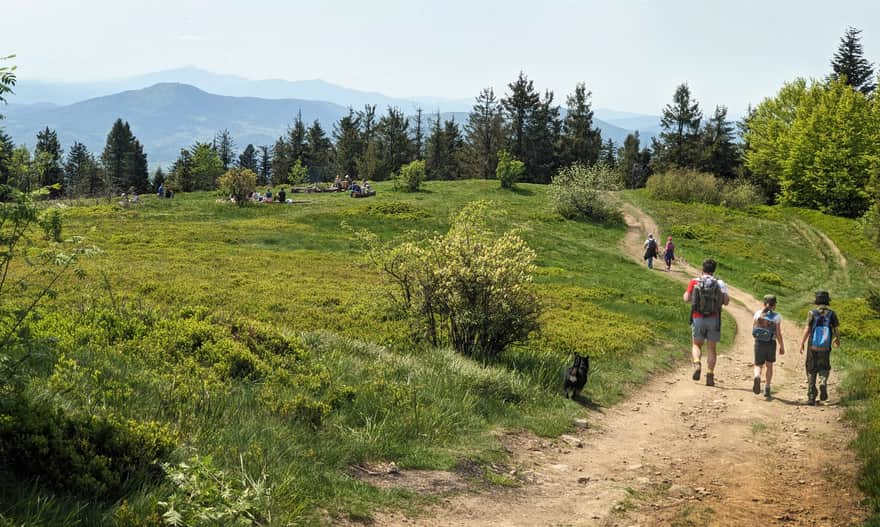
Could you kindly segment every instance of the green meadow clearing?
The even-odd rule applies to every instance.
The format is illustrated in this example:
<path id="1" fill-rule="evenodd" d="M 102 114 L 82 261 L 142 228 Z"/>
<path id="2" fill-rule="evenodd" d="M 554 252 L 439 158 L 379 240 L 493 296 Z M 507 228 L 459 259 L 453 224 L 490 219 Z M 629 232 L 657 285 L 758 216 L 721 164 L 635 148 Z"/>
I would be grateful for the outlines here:
<path id="1" fill-rule="evenodd" d="M 629 260 L 619 248 L 626 228 L 567 221 L 552 211 L 544 186 L 523 184 L 513 191 L 499 189 L 497 181 L 426 182 L 423 192 L 403 194 L 380 182 L 376 198 L 352 199 L 344 194 L 295 194 L 293 205 L 269 204 L 239 208 L 218 201 L 215 193 L 179 194 L 169 201 L 147 196 L 136 206 L 81 204 L 64 208 L 64 236 L 81 235 L 103 252 L 82 261 L 85 277 L 68 276 L 57 288 L 60 294 L 43 305 L 30 331 L 50 341 L 52 351 L 27 385 L 28 399 L 72 416 L 105 419 L 137 432 L 143 452 L 158 453 L 171 465 L 167 479 L 151 473 L 116 481 L 111 467 L 79 467 L 75 458 L 43 459 L 26 473 L 12 469 L 0 478 L 0 525 L 69 525 L 71 517 L 93 525 L 160 525 L 169 511 L 197 514 L 225 487 L 243 496 L 234 507 L 259 512 L 261 525 L 322 524 L 337 518 L 368 518 L 377 507 L 416 507 L 431 498 L 368 486 L 351 475 L 354 464 L 394 461 L 399 467 L 462 470 L 487 484 L 518 484 L 491 467 L 506 457 L 493 431 L 526 430 L 549 437 L 569 430 L 584 406 L 561 398 L 561 373 L 575 350 L 590 354 L 592 368 L 583 403 L 607 407 L 654 373 L 688 359 L 688 307 L 681 302 L 681 286 Z M 868 469 L 877 465 L 878 407 L 857 402 L 879 393 L 877 372 L 880 319 L 866 299 L 877 280 L 879 253 L 853 234 L 854 222 L 796 210 L 765 207 L 741 211 L 651 201 L 643 191 L 623 195 L 653 215 L 665 232 L 676 234 L 680 254 L 693 264 L 710 255 L 721 261 L 719 275 L 755 294 L 778 293 L 785 314 L 805 317 L 810 292 L 820 284 L 830 288 L 840 314 L 852 375 L 853 414 L 866 431 L 861 438 L 868 490 L 880 488 Z M 497 231 L 516 229 L 538 255 L 535 285 L 544 308 L 543 331 L 492 360 L 472 359 L 419 343 L 387 298 L 388 284 L 364 256 L 351 231 L 366 228 L 385 240 L 422 238 L 447 229 L 451 215 L 476 199 L 490 200 L 498 212 Z M 819 229 L 835 241 L 849 262 L 844 270 L 827 247 L 814 243 Z M 54 474 L 73 468 L 82 477 L 52 483 Z M 169 481 L 183 481 L 200 492 L 183 492 Z"/>

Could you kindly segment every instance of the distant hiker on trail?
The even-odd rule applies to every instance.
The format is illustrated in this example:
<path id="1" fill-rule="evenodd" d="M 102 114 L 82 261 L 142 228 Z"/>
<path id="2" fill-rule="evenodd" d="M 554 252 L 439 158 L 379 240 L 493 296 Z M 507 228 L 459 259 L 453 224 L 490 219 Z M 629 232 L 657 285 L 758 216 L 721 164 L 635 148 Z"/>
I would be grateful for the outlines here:
<path id="1" fill-rule="evenodd" d="M 672 240 L 672 236 L 669 236 L 664 250 L 664 259 L 666 266 L 666 270 L 667 272 L 671 271 L 671 265 L 675 258 L 674 254 L 675 246 Z"/>
<path id="2" fill-rule="evenodd" d="M 773 366 L 776 360 L 777 342 L 780 355 L 785 355 L 784 342 L 781 329 L 782 316 L 775 311 L 777 300 L 774 295 L 766 295 L 763 299 L 763 308 L 755 312 L 752 333 L 755 340 L 754 349 L 754 374 L 753 391 L 756 395 L 761 393 L 761 367 L 765 365 L 766 379 L 764 389 L 764 396 L 769 399 L 771 395 L 771 383 L 773 372 Z"/>
<path id="3" fill-rule="evenodd" d="M 647 260 L 647 264 L 649 269 L 653 269 L 653 259 L 657 257 L 658 253 L 658 246 L 656 241 L 653 236 L 653 234 L 649 234 L 647 239 L 644 244 L 645 251 L 644 255 L 644 259 Z"/>
<path id="4" fill-rule="evenodd" d="M 807 350 L 805 366 L 808 383 L 808 405 L 816 405 L 817 390 L 816 381 L 818 376 L 820 381 L 818 395 L 821 401 L 827 400 L 827 383 L 831 368 L 830 363 L 830 354 L 832 346 L 840 348 L 839 321 L 835 312 L 828 307 L 830 303 L 830 294 L 826 291 L 816 291 L 814 304 L 818 307 L 810 311 L 800 346 L 801 355 Z"/>
<path id="5" fill-rule="evenodd" d="M 692 354 L 694 367 L 693 380 L 698 381 L 701 375 L 701 359 L 703 342 L 707 342 L 707 365 L 706 386 L 714 386 L 714 369 L 717 360 L 716 349 L 721 333 L 721 311 L 723 306 L 729 304 L 729 298 L 727 286 L 724 282 L 714 277 L 717 264 L 713 259 L 705 259 L 702 265 L 702 275 L 690 281 L 683 296 L 684 302 L 691 302 L 692 348 Z"/>

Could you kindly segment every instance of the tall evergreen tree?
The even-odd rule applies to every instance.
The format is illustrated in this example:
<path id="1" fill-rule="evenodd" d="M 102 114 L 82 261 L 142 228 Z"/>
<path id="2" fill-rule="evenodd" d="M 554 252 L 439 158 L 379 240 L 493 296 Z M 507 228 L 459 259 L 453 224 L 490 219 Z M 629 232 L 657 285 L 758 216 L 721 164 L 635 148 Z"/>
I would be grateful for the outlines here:
<path id="1" fill-rule="evenodd" d="M 862 31 L 849 26 L 841 39 L 839 46 L 831 62 L 832 71 L 830 78 L 834 80 L 844 77 L 849 85 L 866 95 L 874 91 L 876 87 L 873 64 L 865 59 L 860 35 Z"/>
<path id="2" fill-rule="evenodd" d="M 361 124 L 360 116 L 350 108 L 349 113 L 334 124 L 333 137 L 336 144 L 335 171 L 338 176 L 348 175 L 355 177 L 358 173 L 357 163 L 363 152 L 363 145 L 360 128 Z"/>
<path id="3" fill-rule="evenodd" d="M 584 83 L 578 83 L 574 93 L 566 98 L 567 112 L 563 122 L 563 130 L 561 150 L 562 164 L 567 165 L 577 162 L 589 165 L 595 163 L 598 159 L 602 143 L 600 130 L 593 126 L 593 112 L 590 101 L 591 92 L 586 91 Z"/>
<path id="4" fill-rule="evenodd" d="M 238 167 L 244 169 L 248 169 L 256 173 L 257 171 L 257 163 L 256 150 L 253 144 L 248 144 L 239 156 L 238 163 Z"/>
<path id="5" fill-rule="evenodd" d="M 703 149 L 702 154 L 701 169 L 726 179 L 732 179 L 737 176 L 737 169 L 740 164 L 739 153 L 735 140 L 733 123 L 727 120 L 727 108 L 723 106 L 716 106 L 715 113 L 706 123 L 702 132 Z"/>
<path id="6" fill-rule="evenodd" d="M 424 159 L 424 152 L 425 148 L 424 143 L 423 120 L 423 109 L 419 106 L 416 111 L 416 115 L 414 120 L 413 141 L 413 160 L 419 160 Z"/>
<path id="7" fill-rule="evenodd" d="M 503 131 L 504 121 L 502 110 L 492 88 L 484 88 L 476 99 L 465 128 L 467 140 L 470 171 L 473 177 L 484 179 L 494 179 L 498 160 L 497 153 L 503 146 Z"/>
<path id="8" fill-rule="evenodd" d="M 371 180 L 375 179 L 381 168 L 381 156 L 376 135 L 377 124 L 375 119 L 376 111 L 376 105 L 365 105 L 364 110 L 358 114 L 361 125 L 361 135 L 362 153 L 357 161 L 357 170 L 358 176 Z"/>
<path id="9" fill-rule="evenodd" d="M 618 169 L 620 172 L 626 188 L 639 188 L 644 187 L 650 172 L 649 164 L 650 160 L 650 152 L 646 149 L 640 150 L 640 143 L 639 132 L 635 131 L 634 133 L 628 134 L 622 146 L 618 151 Z"/>
<path id="10" fill-rule="evenodd" d="M 377 179 L 383 179 L 399 171 L 400 167 L 410 161 L 412 147 L 408 132 L 408 120 L 401 110 L 393 107 L 388 107 L 388 113 L 382 116 L 376 127 L 376 141 L 379 158 L 379 171 L 373 176 Z"/>
<path id="11" fill-rule="evenodd" d="M 527 128 L 532 115 L 540 105 L 540 95 L 535 91 L 532 80 L 528 80 L 521 70 L 516 81 L 508 84 L 509 94 L 500 101 L 507 117 L 507 123 L 509 127 L 508 150 L 515 158 L 522 160 L 526 158 L 526 141 Z"/>
<path id="12" fill-rule="evenodd" d="M 690 90 L 687 84 L 682 84 L 677 87 L 672 104 L 667 104 L 663 111 L 659 136 L 653 140 L 654 164 L 654 170 L 659 172 L 675 166 L 685 168 L 699 168 L 700 154 L 700 126 L 702 118 L 702 114 L 696 101 L 692 102 Z"/>
<path id="13" fill-rule="evenodd" d="M 553 93 L 548 90 L 537 106 L 530 114 L 526 124 L 524 143 L 525 156 L 522 160 L 526 168 L 526 180 L 539 183 L 549 183 L 558 168 L 559 162 L 559 150 L 561 133 L 560 108 L 553 105 Z"/>
<path id="14" fill-rule="evenodd" d="M 289 171 L 294 164 L 294 160 L 288 144 L 283 137 L 279 137 L 272 148 L 271 163 L 271 180 L 265 182 L 277 185 L 286 182 Z"/>
<path id="15" fill-rule="evenodd" d="M 452 120 L 446 120 L 441 128 L 439 111 L 432 126 L 432 131 L 427 141 L 426 176 L 431 179 L 450 180 L 463 177 L 464 142 L 458 125 Z"/>
<path id="16" fill-rule="evenodd" d="M 75 141 L 69 151 L 64 165 L 65 177 L 65 186 L 68 195 L 95 197 L 103 193 L 103 183 L 96 159 L 84 144 Z"/>
<path id="17" fill-rule="evenodd" d="M 164 187 L 167 177 L 166 173 L 161 166 L 158 166 L 153 176 L 152 181 L 152 190 L 157 192 L 160 187 Z"/>
<path id="18" fill-rule="evenodd" d="M 313 123 L 309 128 L 306 135 L 307 150 L 303 162 L 308 166 L 309 176 L 310 180 L 314 182 L 319 181 L 328 181 L 332 179 L 334 160 L 333 142 L 326 135 L 319 121 L 316 118 Z"/>
<path id="19" fill-rule="evenodd" d="M 262 145 L 258 147 L 259 152 L 258 163 L 258 168 L 257 172 L 259 185 L 267 185 L 271 179 L 272 169 L 272 159 L 269 146 L 267 145 Z"/>
<path id="20" fill-rule="evenodd" d="M 235 143 L 228 129 L 223 129 L 215 134 L 213 145 L 219 156 L 223 165 L 224 171 L 228 170 L 232 163 L 235 157 Z"/>
<path id="21" fill-rule="evenodd" d="M 196 184 L 193 173 L 193 163 L 192 154 L 189 149 L 181 149 L 178 158 L 174 163 L 169 178 L 169 184 L 174 190 L 184 192 L 189 192 L 196 189 Z"/>
<path id="22" fill-rule="evenodd" d="M 616 168 L 618 163 L 617 154 L 617 148 L 614 142 L 611 138 L 608 138 L 606 142 L 603 143 L 600 153 L 600 161 L 611 168 Z"/>
<path id="23" fill-rule="evenodd" d="M 63 152 L 56 132 L 47 127 L 38 133 L 34 154 L 35 159 L 39 159 L 38 168 L 40 178 L 39 185 L 43 187 L 54 185 L 58 185 L 61 190 L 53 190 L 51 194 L 55 196 L 59 195 L 64 192 L 63 184 L 64 180 L 63 159 L 62 161 Z"/>
<path id="24" fill-rule="evenodd" d="M 149 190 L 149 181 L 146 155 L 141 144 L 132 133 L 129 124 L 118 118 L 109 132 L 101 160 L 104 173 L 104 191 L 110 194 L 118 192 L 128 192 L 131 188 L 136 192 L 145 192 Z"/>

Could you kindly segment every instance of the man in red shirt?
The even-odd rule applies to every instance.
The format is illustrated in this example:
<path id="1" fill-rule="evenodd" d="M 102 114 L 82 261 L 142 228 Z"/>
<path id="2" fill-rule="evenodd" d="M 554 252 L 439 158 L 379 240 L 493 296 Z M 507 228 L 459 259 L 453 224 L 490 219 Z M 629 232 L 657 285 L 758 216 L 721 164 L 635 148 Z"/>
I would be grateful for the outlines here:
<path id="1" fill-rule="evenodd" d="M 694 366 L 693 380 L 699 380 L 701 373 L 701 359 L 703 342 L 707 343 L 707 365 L 706 386 L 714 386 L 714 369 L 717 360 L 716 347 L 720 340 L 721 320 L 721 311 L 723 306 L 729 304 L 728 288 L 724 282 L 714 277 L 717 264 L 713 259 L 705 259 L 702 265 L 702 275 L 690 281 L 683 297 L 684 302 L 691 303 L 692 345 L 692 354 Z"/>

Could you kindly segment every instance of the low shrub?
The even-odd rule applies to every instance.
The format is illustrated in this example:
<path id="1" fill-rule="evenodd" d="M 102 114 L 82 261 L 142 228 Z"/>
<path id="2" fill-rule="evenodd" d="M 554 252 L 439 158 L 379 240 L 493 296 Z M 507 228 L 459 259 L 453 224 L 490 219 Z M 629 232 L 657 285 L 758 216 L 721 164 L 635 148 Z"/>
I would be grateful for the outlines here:
<path id="1" fill-rule="evenodd" d="M 256 189 L 257 175 L 252 171 L 248 169 L 232 168 L 219 178 L 218 183 L 225 195 L 231 197 L 239 207 L 246 206 L 249 202 L 249 198 Z"/>
<path id="2" fill-rule="evenodd" d="M 592 166 L 576 163 L 562 169 L 553 177 L 549 190 L 555 209 L 559 214 L 568 219 L 585 219 L 603 222 L 622 222 L 622 213 L 607 201 L 600 191 L 607 190 L 617 190 L 622 188 L 619 173 L 601 162 Z"/>
<path id="3" fill-rule="evenodd" d="M 656 199 L 686 203 L 697 202 L 716 204 L 720 203 L 720 195 L 721 187 L 717 179 L 711 174 L 705 173 L 690 169 L 673 169 L 664 173 L 652 175 L 646 183 L 646 187 L 651 196 Z"/>
<path id="4" fill-rule="evenodd" d="M 497 155 L 498 159 L 498 163 L 496 167 L 496 176 L 499 180 L 502 188 L 512 189 L 521 178 L 525 172 L 525 166 L 523 162 L 517 159 L 510 153 L 505 150 L 500 150 Z"/>
<path id="5" fill-rule="evenodd" d="M 761 272 L 753 275 L 752 277 L 755 281 L 762 282 L 766 284 L 781 287 L 791 287 L 791 285 L 778 274 L 774 272 Z"/>
<path id="6" fill-rule="evenodd" d="M 745 180 L 735 180 L 723 184 L 720 195 L 720 204 L 728 207 L 741 209 L 746 207 L 764 204 L 766 200 L 760 189 L 754 184 Z"/>
<path id="7" fill-rule="evenodd" d="M 394 186 L 396 190 L 401 190 L 405 192 L 419 192 L 422 183 L 426 180 L 426 164 L 425 160 L 415 160 L 401 167 L 399 173 L 394 179 Z"/>

